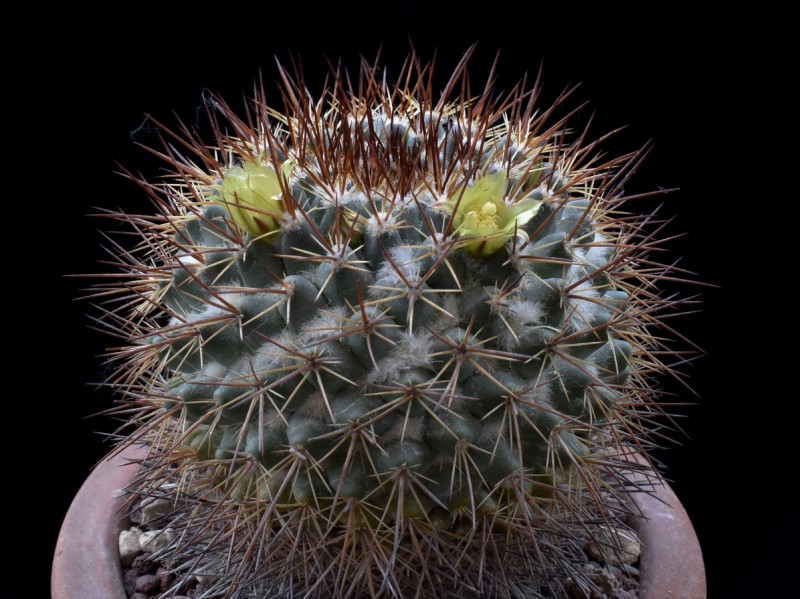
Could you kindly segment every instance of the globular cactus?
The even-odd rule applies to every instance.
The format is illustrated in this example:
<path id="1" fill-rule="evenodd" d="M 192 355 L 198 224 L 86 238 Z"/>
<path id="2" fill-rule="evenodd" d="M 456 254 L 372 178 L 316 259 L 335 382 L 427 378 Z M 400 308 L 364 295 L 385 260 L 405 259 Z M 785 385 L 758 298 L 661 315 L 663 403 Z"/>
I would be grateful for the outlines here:
<path id="1" fill-rule="evenodd" d="M 594 527 L 619 521 L 627 510 L 622 499 L 634 462 L 630 455 L 647 447 L 647 424 L 658 412 L 649 378 L 663 368 L 657 315 L 673 302 L 659 298 L 653 284 L 668 270 L 647 255 L 655 245 L 646 228 L 648 218 L 627 213 L 622 187 L 640 155 L 602 161 L 584 135 L 570 142 L 564 118 L 550 125 L 555 108 L 537 111 L 537 92 L 470 98 L 462 63 L 439 101 L 433 100 L 428 68 L 408 68 L 392 88 L 378 71 L 365 66 L 356 85 L 337 74 L 319 101 L 284 74 L 286 111 L 274 111 L 258 93 L 245 121 L 219 100 L 210 112 L 216 139 L 206 145 L 185 128 L 164 146 L 174 177 L 158 184 L 140 183 L 158 206 L 157 216 L 117 215 L 142 235 L 139 246 L 123 253 L 129 276 L 104 291 L 122 298 L 107 317 L 129 342 L 116 353 L 123 366 L 112 382 L 126 392 L 125 410 L 134 414 L 127 444 L 145 443 L 150 451 L 135 491 L 173 498 L 180 534 L 170 558 L 188 573 L 202 571 L 222 595 L 234 597 L 528 597 L 562 594 L 567 577 L 589 591 L 577 565 Z"/>

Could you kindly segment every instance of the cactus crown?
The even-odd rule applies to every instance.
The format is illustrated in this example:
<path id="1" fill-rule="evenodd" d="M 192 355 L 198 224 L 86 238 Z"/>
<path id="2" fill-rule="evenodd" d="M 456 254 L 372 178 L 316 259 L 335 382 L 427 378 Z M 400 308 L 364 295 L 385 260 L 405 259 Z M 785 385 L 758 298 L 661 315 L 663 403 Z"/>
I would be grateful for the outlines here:
<path id="1" fill-rule="evenodd" d="M 242 120 L 220 99 L 209 112 L 215 138 L 206 144 L 185 127 L 170 135 L 162 153 L 173 178 L 154 184 L 138 181 L 158 207 L 154 216 L 115 215 L 133 225 L 142 243 L 121 255 L 128 276 L 102 288 L 108 321 L 128 342 L 115 353 L 123 365 L 111 381 L 126 393 L 124 411 L 134 414 L 125 444 L 144 443 L 149 451 L 135 491 L 174 498 L 180 535 L 171 558 L 214 579 L 217 591 L 229 597 L 527 597 L 563 593 L 566 577 L 590 589 L 577 568 L 583 544 L 595 527 L 618 523 L 627 510 L 622 499 L 636 465 L 630 455 L 648 448 L 648 427 L 660 410 L 650 380 L 669 353 L 658 331 L 660 313 L 677 302 L 658 298 L 654 285 L 669 269 L 649 256 L 656 244 L 646 229 L 653 217 L 628 214 L 622 188 L 640 153 L 602 161 L 585 133 L 570 141 L 564 119 L 538 107 L 538 86 L 495 97 L 491 87 L 473 97 L 463 60 L 437 101 L 432 93 L 432 69 L 412 57 L 392 87 L 378 69 L 364 62 L 357 82 L 335 71 L 319 101 L 282 69 L 284 112 L 268 107 L 261 89 Z"/>

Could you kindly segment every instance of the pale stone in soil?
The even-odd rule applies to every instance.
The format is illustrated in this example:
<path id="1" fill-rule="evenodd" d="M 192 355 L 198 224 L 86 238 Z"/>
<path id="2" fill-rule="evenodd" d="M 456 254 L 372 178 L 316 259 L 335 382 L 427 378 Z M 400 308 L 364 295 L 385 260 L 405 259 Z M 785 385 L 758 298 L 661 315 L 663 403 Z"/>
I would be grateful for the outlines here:
<path id="1" fill-rule="evenodd" d="M 204 574 L 199 574 L 195 573 L 195 576 L 199 584 L 206 586 L 211 586 L 216 581 L 218 577 L 214 575 Z"/>
<path id="2" fill-rule="evenodd" d="M 593 578 L 596 583 L 600 585 L 604 592 L 610 596 L 617 592 L 620 586 L 619 580 L 610 572 L 603 568 L 599 568 L 593 577 Z"/>
<path id="3" fill-rule="evenodd" d="M 118 540 L 119 546 L 120 560 L 123 566 L 130 567 L 136 557 L 142 553 L 142 549 L 140 541 L 140 537 L 143 533 L 139 528 L 133 527 L 129 529 L 121 531 Z"/>
<path id="4" fill-rule="evenodd" d="M 599 562 L 614 566 L 632 565 L 638 561 L 641 551 L 641 545 L 638 538 L 634 532 L 627 530 L 602 528 L 594 533 L 595 540 L 589 543 L 586 549 L 589 556 Z"/>
<path id="5" fill-rule="evenodd" d="M 171 502 L 165 499 L 155 498 L 150 497 L 141 501 L 139 505 L 130 515 L 131 521 L 140 524 L 150 524 L 167 515 L 172 511 L 172 506 Z"/>
<path id="6" fill-rule="evenodd" d="M 142 551 L 152 553 L 160 550 L 168 546 L 170 542 L 174 540 L 175 536 L 174 530 L 170 528 L 160 530 L 154 530 L 141 533 L 139 540 L 142 550 Z"/>

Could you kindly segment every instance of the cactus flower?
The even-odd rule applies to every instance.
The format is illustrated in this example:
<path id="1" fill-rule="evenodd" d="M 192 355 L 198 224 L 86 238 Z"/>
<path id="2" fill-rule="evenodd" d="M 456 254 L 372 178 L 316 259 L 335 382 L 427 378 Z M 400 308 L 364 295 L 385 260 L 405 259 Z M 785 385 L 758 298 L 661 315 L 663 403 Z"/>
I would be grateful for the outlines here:
<path id="1" fill-rule="evenodd" d="M 473 255 L 484 257 L 494 253 L 513 237 L 516 231 L 522 235 L 527 236 L 520 228 L 536 215 L 542 202 L 529 197 L 513 202 L 508 202 L 505 198 L 508 181 L 504 172 L 487 175 L 479 179 L 471 186 L 438 205 L 449 212 L 455 211 L 454 223 L 456 235 L 468 240 L 463 247 Z"/>
<path id="2" fill-rule="evenodd" d="M 278 176 L 271 166 L 245 160 L 242 165 L 227 170 L 219 187 L 219 194 L 231 217 L 241 230 L 258 238 L 279 230 L 278 220 L 285 211 L 281 195 L 282 190 Z"/>

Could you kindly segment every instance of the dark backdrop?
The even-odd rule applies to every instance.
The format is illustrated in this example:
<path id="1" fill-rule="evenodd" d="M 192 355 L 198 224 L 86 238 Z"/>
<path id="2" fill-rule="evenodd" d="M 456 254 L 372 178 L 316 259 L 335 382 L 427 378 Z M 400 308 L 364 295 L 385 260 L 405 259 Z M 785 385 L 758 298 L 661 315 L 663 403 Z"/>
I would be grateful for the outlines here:
<path id="1" fill-rule="evenodd" d="M 683 430 L 671 450 L 659 455 L 696 525 L 706 557 L 711 597 L 760 596 L 756 570 L 743 567 L 733 581 L 726 574 L 743 561 L 725 513 L 753 492 L 753 474 L 743 475 L 741 407 L 753 395 L 754 384 L 739 377 L 748 360 L 739 340 L 741 325 L 732 326 L 730 319 L 745 310 L 746 293 L 737 275 L 737 251 L 728 246 L 748 225 L 746 214 L 763 191 L 755 174 L 765 168 L 764 139 L 769 102 L 765 70 L 773 55 L 764 28 L 748 14 L 707 17 L 669 11 L 615 10 L 539 7 L 505 13 L 499 4 L 488 3 L 466 15 L 415 4 L 361 8 L 341 5 L 320 16 L 300 2 L 278 9 L 234 4 L 213 10 L 184 3 L 174 7 L 118 9 L 115 15 L 93 15 L 104 25 L 74 24 L 50 38 L 53 50 L 45 70 L 50 82 L 49 120 L 37 146 L 51 148 L 56 140 L 61 193 L 46 214 L 47 235 L 57 246 L 42 263 L 34 287 L 55 303 L 56 316 L 38 321 L 45 326 L 37 338 L 48 340 L 49 412 L 45 422 L 55 467 L 49 481 L 53 499 L 46 515 L 42 562 L 47 567 L 60 521 L 81 481 L 108 447 L 97 432 L 111 432 L 115 423 L 104 417 L 87 417 L 112 405 L 108 391 L 91 386 L 105 377 L 100 353 L 114 342 L 89 328 L 89 303 L 72 301 L 87 282 L 62 276 L 105 271 L 97 228 L 106 225 L 84 216 L 96 207 L 148 210 L 148 203 L 135 186 L 114 174 L 118 164 L 154 179 L 160 165 L 135 144 L 156 145 L 157 137 L 143 121 L 146 113 L 167 124 L 198 121 L 206 89 L 237 103 L 261 71 L 268 89 L 277 81 L 274 56 L 287 63 L 294 53 L 301 56 L 312 92 L 320 89 L 327 56 L 356 69 L 359 51 L 372 59 L 380 47 L 390 78 L 408 52 L 410 38 L 423 60 L 436 53 L 441 77 L 448 73 L 471 43 L 479 42 L 472 66 L 473 79 L 482 83 L 499 48 L 498 87 L 508 89 L 527 71 L 533 76 L 542 64 L 545 104 L 570 84 L 582 83 L 569 105 L 589 102 L 574 121 L 582 126 L 594 114 L 594 134 L 628 126 L 603 146 L 612 156 L 654 142 L 653 150 L 627 189 L 632 194 L 660 188 L 680 188 L 662 198 L 664 214 L 676 217 L 668 232 L 686 235 L 669 243 L 673 257 L 717 289 L 684 288 L 686 295 L 702 291 L 702 313 L 673 322 L 708 353 L 688 370 L 696 398 L 673 385 L 667 388 L 695 406 L 677 410 Z"/>

